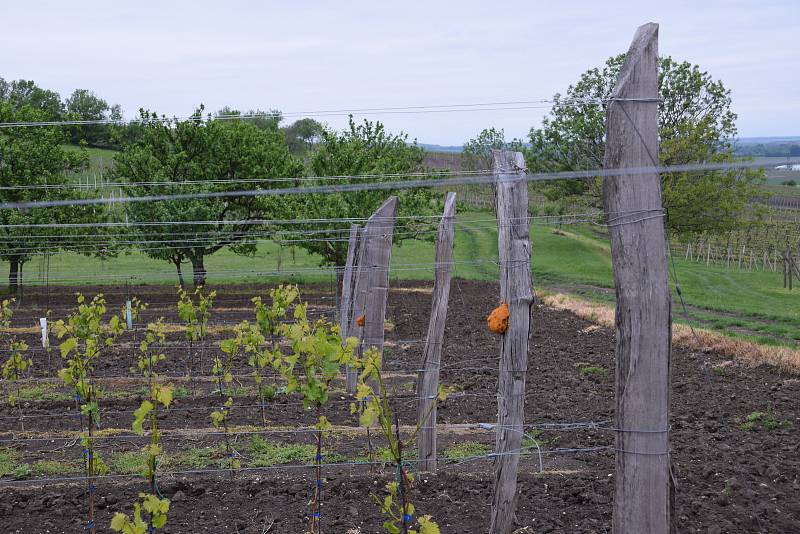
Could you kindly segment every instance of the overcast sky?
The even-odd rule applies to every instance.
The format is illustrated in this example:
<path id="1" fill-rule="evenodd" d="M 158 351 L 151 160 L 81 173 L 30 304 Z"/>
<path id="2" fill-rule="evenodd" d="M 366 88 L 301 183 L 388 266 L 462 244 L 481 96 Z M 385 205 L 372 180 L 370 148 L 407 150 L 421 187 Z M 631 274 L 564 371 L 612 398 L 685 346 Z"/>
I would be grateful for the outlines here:
<path id="1" fill-rule="evenodd" d="M 210 111 L 228 105 L 242 109 L 280 109 L 286 112 L 375 107 L 443 105 L 544 99 L 562 91 L 586 69 L 600 65 L 608 56 L 626 51 L 637 25 L 651 21 L 660 23 L 660 53 L 696 63 L 731 88 L 741 136 L 800 135 L 800 0 L 611 1 L 577 0 L 566 2 L 519 1 L 398 2 L 230 1 L 71 1 L 4 2 L 0 19 L 0 77 L 31 79 L 66 96 L 76 88 L 89 88 L 110 102 L 122 104 L 126 117 L 133 117 L 141 106 L 168 115 L 188 115 L 202 101 Z M 392 131 L 404 130 L 422 142 L 459 145 L 487 126 L 503 127 L 508 137 L 524 136 L 531 126 L 538 125 L 546 109 L 368 116 L 384 121 Z M 330 116 L 321 120 L 340 128 L 347 118 Z"/>

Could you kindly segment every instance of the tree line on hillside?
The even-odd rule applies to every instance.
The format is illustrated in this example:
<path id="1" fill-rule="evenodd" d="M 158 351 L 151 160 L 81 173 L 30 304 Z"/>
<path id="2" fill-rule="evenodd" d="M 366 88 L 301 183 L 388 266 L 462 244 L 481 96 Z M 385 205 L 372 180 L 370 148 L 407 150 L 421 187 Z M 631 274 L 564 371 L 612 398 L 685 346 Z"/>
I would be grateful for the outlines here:
<path id="1" fill-rule="evenodd" d="M 110 173 L 113 182 L 126 183 L 125 194 L 135 196 L 225 192 L 326 184 L 331 176 L 377 175 L 371 181 L 395 181 L 391 174 L 425 171 L 423 150 L 404 133 L 391 133 L 379 122 L 352 120 L 344 131 L 336 131 L 307 118 L 283 127 L 281 112 L 241 111 L 228 107 L 207 115 L 202 105 L 187 119 L 170 118 L 140 109 L 139 119 L 127 125 L 104 125 L 90 132 L 90 126 L 0 128 L 0 201 L 62 200 L 102 194 L 99 190 L 72 187 L 75 173 L 88 166 L 87 150 L 67 150 L 66 144 L 118 147 Z M 346 254 L 345 223 L 318 224 L 317 219 L 367 218 L 390 193 L 401 196 L 397 239 L 432 237 L 426 216 L 441 211 L 441 195 L 428 189 L 284 196 L 254 195 L 124 204 L 122 211 L 93 206 L 0 211 L 0 258 L 10 263 L 9 282 L 11 291 L 18 291 L 24 264 L 40 253 L 72 252 L 108 258 L 132 248 L 173 265 L 183 285 L 182 264 L 190 263 L 195 286 L 206 282 L 205 259 L 225 247 L 244 256 L 254 254 L 258 243 L 266 239 L 295 245 L 319 256 L 323 264 L 342 265 Z M 539 128 L 532 128 L 527 140 L 506 140 L 503 131 L 489 127 L 465 145 L 463 158 L 469 168 L 488 168 L 493 147 L 522 150 L 529 171 L 553 171 L 601 168 L 604 148 L 605 105 L 624 58 L 616 55 L 600 68 L 588 70 L 564 95 L 556 94 L 554 107 Z M 662 58 L 660 73 L 661 152 L 656 156 L 660 164 L 733 161 L 736 130 L 729 89 L 693 64 Z M 728 230 L 745 215 L 763 177 L 759 171 L 664 174 L 662 180 L 668 227 L 672 233 Z M 87 90 L 78 90 L 62 102 L 58 94 L 22 80 L 8 83 L 0 78 L 0 122 L 114 118 L 122 112 Z M 594 198 L 599 205 L 599 180 L 556 181 L 532 184 L 548 198 L 568 203 L 577 196 Z M 268 221 L 292 221 L 291 226 Z M 349 183 L 355 180 L 344 178 L 335 183 Z"/>
<path id="2" fill-rule="evenodd" d="M 65 139 L 69 144 L 118 150 L 137 141 L 143 132 L 141 124 L 135 121 L 125 121 L 121 104 L 111 104 L 89 89 L 76 89 L 64 99 L 58 92 L 39 87 L 33 80 L 16 80 L 8 81 L 0 76 L 0 102 L 6 103 L 16 112 L 26 107 L 38 111 L 36 121 L 107 121 L 109 124 L 75 124 L 66 128 L 67 135 Z M 256 109 L 244 113 L 226 105 L 215 114 L 219 117 L 243 115 L 256 116 L 247 120 L 261 129 L 282 129 L 289 149 L 293 154 L 301 155 L 308 151 L 321 134 L 323 126 L 315 120 L 307 118 L 282 126 L 283 116 L 279 110 L 264 111 Z"/>

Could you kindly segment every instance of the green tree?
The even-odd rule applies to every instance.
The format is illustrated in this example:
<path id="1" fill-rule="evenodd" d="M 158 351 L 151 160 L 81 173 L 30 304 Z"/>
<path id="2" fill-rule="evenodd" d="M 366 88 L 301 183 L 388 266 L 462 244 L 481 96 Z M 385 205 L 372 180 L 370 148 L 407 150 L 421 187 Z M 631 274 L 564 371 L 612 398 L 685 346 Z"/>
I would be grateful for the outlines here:
<path id="1" fill-rule="evenodd" d="M 202 119 L 202 105 L 193 118 L 186 120 L 159 118 L 155 114 L 141 113 L 142 127 L 140 138 L 116 155 L 112 174 L 116 179 L 139 184 L 126 189 L 130 196 L 223 192 L 264 189 L 287 186 L 285 181 L 263 181 L 267 179 L 301 176 L 303 165 L 287 151 L 281 132 L 276 129 L 260 129 L 248 121 Z M 204 198 L 126 204 L 125 213 L 132 225 L 131 238 L 147 256 L 173 263 L 180 274 L 180 261 L 190 260 L 193 270 L 193 279 L 196 286 L 203 285 L 206 279 L 205 258 L 226 247 L 240 254 L 253 254 L 257 248 L 254 240 L 266 230 L 250 221 L 271 217 L 283 202 L 280 197 L 236 197 Z M 196 221 L 208 221 L 201 224 L 184 224 Z"/>
<path id="2" fill-rule="evenodd" d="M 52 121 L 61 119 L 64 109 L 60 95 L 56 92 L 40 88 L 31 80 L 17 80 L 9 82 L 0 77 L 0 102 L 8 103 L 13 111 L 19 111 L 24 105 L 41 112 L 42 120 Z"/>
<path id="3" fill-rule="evenodd" d="M 217 118 L 224 117 L 224 120 L 239 120 L 229 118 L 232 116 L 246 116 L 241 120 L 246 121 L 260 129 L 276 130 L 283 119 L 281 111 L 274 109 L 267 112 L 257 109 L 252 109 L 244 113 L 236 109 L 229 106 L 225 106 L 215 113 Z"/>
<path id="4" fill-rule="evenodd" d="M 492 127 L 481 131 L 476 138 L 470 140 L 464 144 L 462 153 L 465 165 L 470 170 L 487 170 L 492 169 L 492 150 L 512 150 L 519 151 L 524 149 L 522 140 L 514 139 L 506 142 L 504 130 Z"/>
<path id="5" fill-rule="evenodd" d="M 397 181 L 405 179 L 391 174 L 422 171 L 423 151 L 415 142 L 409 143 L 406 134 L 395 135 L 386 131 L 383 124 L 366 120 L 356 125 L 351 116 L 348 129 L 340 132 L 325 129 L 321 135 L 321 142 L 311 157 L 310 165 L 317 177 L 371 175 L 370 180 L 342 178 L 332 181 L 321 179 L 316 184 L 322 185 L 352 183 Z M 284 203 L 285 217 L 294 217 L 301 212 L 306 219 L 353 218 L 368 218 L 391 194 L 399 197 L 398 219 L 395 228 L 395 242 L 422 236 L 431 237 L 430 219 L 414 218 L 440 212 L 442 204 L 437 195 L 426 189 L 416 188 L 407 190 L 370 190 L 342 193 L 304 195 L 293 198 Z M 292 227 L 318 232 L 315 237 L 300 240 L 295 238 L 299 246 L 322 257 L 323 265 L 345 265 L 348 242 L 342 238 L 343 224 L 327 225 L 309 224 Z M 340 232 L 327 235 L 318 233 L 325 230 Z"/>
<path id="6" fill-rule="evenodd" d="M 88 89 L 77 89 L 65 100 L 66 117 L 70 120 L 92 121 L 112 119 L 112 107 L 104 100 Z M 98 124 L 72 125 L 70 137 L 73 144 L 78 144 L 83 141 L 91 146 L 106 147 L 113 145 L 113 135 L 114 127 L 110 125 Z M 114 106 L 113 110 L 116 118 L 121 118 L 121 110 L 118 106 Z"/>
<path id="7" fill-rule="evenodd" d="M 296 121 L 290 125 L 283 128 L 287 145 L 291 153 L 298 155 L 303 155 L 309 152 L 320 140 L 325 127 L 316 120 L 309 118 L 305 118 Z"/>
<path id="8" fill-rule="evenodd" d="M 653 164 L 671 165 L 702 162 L 709 163 L 729 162 L 734 160 L 733 140 L 737 133 L 735 122 L 737 116 L 731 109 L 730 90 L 696 65 L 666 57 L 660 59 L 659 80 L 660 102 L 659 106 L 660 152 Z M 529 135 L 530 147 L 526 155 L 527 167 L 534 171 L 557 171 L 601 168 L 604 156 L 606 104 L 615 84 L 625 56 L 619 55 L 609 59 L 602 68 L 595 68 L 583 73 L 576 84 L 569 87 L 565 95 L 555 94 L 552 111 L 543 121 L 542 128 L 533 128 Z M 730 229 L 745 214 L 752 199 L 759 196 L 758 186 L 763 180 L 763 173 L 756 171 L 732 171 L 728 172 L 662 173 L 663 202 L 669 213 L 668 224 L 672 233 L 683 233 L 698 229 L 721 231 Z M 564 184 L 564 194 L 597 193 L 596 182 L 574 182 Z"/>
<path id="9" fill-rule="evenodd" d="M 88 195 L 70 187 L 70 173 L 82 169 L 89 160 L 85 150 L 65 150 L 66 133 L 58 127 L 20 127 L 0 129 L 0 198 L 4 203 L 71 199 Z M 93 228 L 30 227 L 32 225 L 99 222 L 105 219 L 105 210 L 98 206 L 68 206 L 64 207 L 0 210 L 0 258 L 9 262 L 9 290 L 17 294 L 21 288 L 23 265 L 38 254 L 54 252 L 86 240 L 86 234 L 96 235 L 100 230 Z M 24 122 L 46 120 L 46 113 L 27 104 L 15 111 L 9 102 L 0 102 L 0 122 Z M 88 254 L 96 252 L 94 248 L 77 247 L 82 252 Z"/>

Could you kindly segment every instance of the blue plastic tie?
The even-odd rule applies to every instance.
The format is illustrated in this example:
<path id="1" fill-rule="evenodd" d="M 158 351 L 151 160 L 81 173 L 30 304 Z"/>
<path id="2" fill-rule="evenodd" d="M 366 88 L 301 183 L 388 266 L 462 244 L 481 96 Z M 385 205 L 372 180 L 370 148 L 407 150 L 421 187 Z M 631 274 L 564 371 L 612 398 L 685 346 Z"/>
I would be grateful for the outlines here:
<path id="1" fill-rule="evenodd" d="M 407 523 L 412 521 L 413 517 L 413 516 L 408 514 L 404 514 L 403 517 L 403 521 Z"/>
<path id="2" fill-rule="evenodd" d="M 317 487 L 321 488 L 323 486 L 323 482 L 322 480 L 318 480 L 316 481 Z"/>
<path id="3" fill-rule="evenodd" d="M 95 492 L 96 488 L 97 487 L 93 484 L 90 484 L 88 487 L 88 492 L 91 493 Z"/>
<path id="4" fill-rule="evenodd" d="M 312 515 L 313 518 L 318 519 L 322 516 L 321 515 L 320 512 L 314 512 Z"/>
<path id="5" fill-rule="evenodd" d="M 92 529 L 94 527 L 94 523 L 93 521 L 89 521 L 87 524 L 86 529 Z"/>
<path id="6" fill-rule="evenodd" d="M 323 456 L 321 454 L 317 454 L 315 457 L 316 461 L 321 461 L 323 460 Z"/>

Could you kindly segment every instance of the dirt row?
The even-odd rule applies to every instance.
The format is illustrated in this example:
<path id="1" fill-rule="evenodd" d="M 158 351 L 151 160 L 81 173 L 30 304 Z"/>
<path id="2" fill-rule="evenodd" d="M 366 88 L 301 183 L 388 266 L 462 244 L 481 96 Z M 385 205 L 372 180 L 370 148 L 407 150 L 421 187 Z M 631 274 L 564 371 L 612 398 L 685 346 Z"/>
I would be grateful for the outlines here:
<path id="1" fill-rule="evenodd" d="M 672 461 L 676 484 L 675 517 L 679 532 L 800 532 L 800 450 L 800 379 L 769 367 L 746 367 L 709 352 L 673 351 L 671 434 Z M 606 421 L 613 418 L 614 333 L 573 316 L 536 305 L 534 312 L 526 398 L 526 423 Z M 242 470 L 232 482 L 226 474 L 164 476 L 161 492 L 173 502 L 165 532 L 303 533 L 310 510 L 308 504 L 313 488 L 313 472 L 302 467 L 277 470 Z M 610 532 L 613 495 L 613 456 L 607 452 L 555 453 L 562 448 L 584 448 L 613 443 L 613 433 L 598 431 L 549 431 L 538 436 L 546 452 L 541 474 L 537 455 L 526 457 L 521 467 L 516 523 L 527 532 Z M 496 418 L 495 384 L 498 348 L 497 338 L 485 330 L 485 316 L 498 302 L 495 284 L 453 281 L 443 357 L 446 365 L 480 369 L 444 372 L 441 379 L 469 397 L 453 397 L 441 406 L 439 423 L 491 421 Z M 491 460 L 447 464 L 436 474 L 420 474 L 412 494 L 419 514 L 431 513 L 446 533 L 483 532 L 487 526 L 493 476 Z M 80 484 L 9 480 L 0 479 L 0 519 L 7 532 L 76 532 L 85 526 L 86 489 Z M 323 532 L 380 532 L 382 519 L 369 494 L 382 495 L 382 484 L 392 478 L 392 470 L 356 466 L 327 469 L 324 474 Z M 385 364 L 397 370 L 413 371 L 422 347 L 405 341 L 424 338 L 430 311 L 430 294 L 424 286 L 408 284 L 390 292 L 388 317 L 393 327 L 386 337 L 394 343 Z M 132 498 L 146 486 L 141 478 L 104 479 L 97 482 L 98 524 L 105 526 L 115 511 L 130 511 Z M 215 403 L 210 388 L 204 394 L 177 399 L 174 413 L 165 414 L 165 428 L 209 427 L 205 410 Z M 104 415 L 105 424 L 126 428 L 125 413 L 137 405 L 137 395 L 104 401 L 104 409 L 121 413 Z M 269 425 L 305 425 L 314 418 L 300 409 L 276 405 L 269 415 Z M 219 288 L 219 301 L 227 308 L 246 308 L 250 297 L 267 288 Z M 364 453 L 357 437 L 331 441 L 330 453 L 343 451 L 346 457 Z M 70 408 L 70 401 L 31 401 L 30 410 L 58 412 Z M 492 444 L 491 435 L 445 436 L 439 450 L 461 440 Z M 175 299 L 154 287 L 151 294 L 137 288 L 147 301 L 163 303 L 164 311 Z M 409 371 L 395 380 L 397 395 L 408 395 L 416 376 Z M 123 354 L 105 371 L 123 374 L 130 365 L 130 354 Z M 337 424 L 355 424 L 350 414 L 331 405 L 331 418 Z M 17 421 L 12 417 L 0 419 L 2 435 L 17 431 Z M 413 402 L 405 408 L 398 406 L 404 425 L 414 422 Z M 67 430 L 71 424 L 66 418 L 64 425 L 30 427 L 37 432 Z M 241 424 L 257 425 L 260 415 L 242 410 Z M 220 314 L 220 321 L 245 319 L 246 311 L 240 316 Z M 197 408 L 197 416 L 179 412 L 177 408 Z M 27 454 L 38 454 L 25 444 L 15 444 Z M 63 292 L 62 305 L 72 301 L 71 291 Z M 322 306 L 325 286 L 315 286 Z M 252 403 L 256 398 L 244 395 L 236 403 Z M 15 412 L 4 406 L 0 415 L 13 416 Z M 128 444 L 118 450 L 133 450 L 136 446 Z"/>

